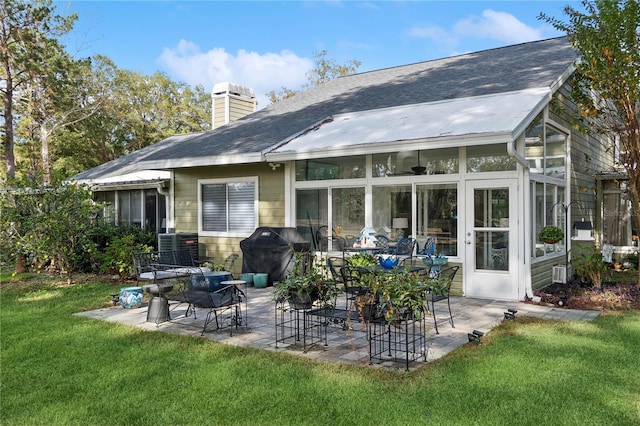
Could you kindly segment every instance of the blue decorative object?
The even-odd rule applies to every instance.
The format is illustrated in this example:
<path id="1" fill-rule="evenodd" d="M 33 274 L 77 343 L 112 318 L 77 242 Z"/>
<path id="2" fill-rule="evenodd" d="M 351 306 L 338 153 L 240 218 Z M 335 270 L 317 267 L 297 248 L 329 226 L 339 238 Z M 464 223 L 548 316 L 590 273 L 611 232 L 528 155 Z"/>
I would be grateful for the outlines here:
<path id="1" fill-rule="evenodd" d="M 126 309 L 134 308 L 138 308 L 142 306 L 143 298 L 143 287 L 125 287 L 120 289 L 119 301 L 121 306 Z"/>
<path id="2" fill-rule="evenodd" d="M 381 257 L 379 258 L 379 262 L 382 267 L 386 269 L 392 269 L 398 265 L 399 261 L 399 259 L 394 257 L 388 256 L 390 257 Z"/>

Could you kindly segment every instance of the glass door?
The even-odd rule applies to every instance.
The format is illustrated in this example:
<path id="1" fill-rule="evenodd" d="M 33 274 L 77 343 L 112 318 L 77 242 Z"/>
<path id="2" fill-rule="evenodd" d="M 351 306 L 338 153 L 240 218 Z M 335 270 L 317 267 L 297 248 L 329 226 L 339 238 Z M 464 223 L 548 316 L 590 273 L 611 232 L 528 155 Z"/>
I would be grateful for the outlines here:
<path id="1" fill-rule="evenodd" d="M 517 299 L 518 292 L 517 271 L 517 208 L 515 199 L 516 187 L 516 180 L 492 180 L 490 181 L 471 181 L 467 183 L 467 209 L 465 241 L 465 294 L 469 296 L 503 299 Z"/>

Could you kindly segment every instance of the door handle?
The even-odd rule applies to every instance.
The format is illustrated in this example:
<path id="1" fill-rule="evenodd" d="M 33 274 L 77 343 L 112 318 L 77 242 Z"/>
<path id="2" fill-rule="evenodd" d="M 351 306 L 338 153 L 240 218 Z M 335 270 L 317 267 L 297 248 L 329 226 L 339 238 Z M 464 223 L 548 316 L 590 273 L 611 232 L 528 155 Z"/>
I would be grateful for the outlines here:
<path id="1" fill-rule="evenodd" d="M 470 239 L 469 241 L 468 239 L 466 242 L 467 245 L 470 245 L 471 243 Z"/>

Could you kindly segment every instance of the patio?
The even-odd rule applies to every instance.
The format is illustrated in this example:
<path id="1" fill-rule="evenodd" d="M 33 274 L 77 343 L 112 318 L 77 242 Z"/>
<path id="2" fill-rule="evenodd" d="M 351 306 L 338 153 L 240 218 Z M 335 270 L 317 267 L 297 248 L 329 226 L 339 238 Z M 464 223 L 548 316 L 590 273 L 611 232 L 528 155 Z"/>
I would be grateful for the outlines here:
<path id="1" fill-rule="evenodd" d="M 348 331 L 336 326 L 328 326 L 328 344 L 320 343 L 313 345 L 304 353 L 302 345 L 294 342 L 276 345 L 275 328 L 275 305 L 271 298 L 272 287 L 262 289 L 251 287 L 244 290 L 248 297 L 248 309 L 243 314 L 248 321 L 248 327 L 241 326 L 231 334 L 229 328 L 203 334 L 204 338 L 231 345 L 288 353 L 321 361 L 369 366 L 369 360 L 366 334 L 359 323 L 352 324 L 353 329 Z M 516 316 L 527 316 L 545 319 L 572 320 L 593 320 L 599 315 L 600 311 L 575 310 L 513 302 L 463 297 L 451 297 L 451 305 L 455 328 L 450 327 L 446 313 L 446 304 L 436 304 L 439 334 L 435 334 L 432 317 L 427 318 L 428 334 L 427 362 L 434 361 L 469 341 L 467 334 L 476 330 L 486 333 L 493 327 L 502 321 L 508 309 L 518 310 Z M 153 331 L 165 332 L 189 336 L 200 337 L 205 311 L 198 311 L 198 318 L 184 317 L 187 305 L 171 305 L 171 321 L 158 324 L 147 322 L 147 301 L 139 308 L 127 309 L 117 306 L 79 313 L 75 315 L 96 319 L 115 322 Z M 389 361 L 373 362 L 372 367 L 404 368 L 404 363 Z M 410 364 L 410 369 L 417 369 L 424 363 L 421 358 Z M 344 300 L 338 299 L 338 306 L 344 306 Z"/>

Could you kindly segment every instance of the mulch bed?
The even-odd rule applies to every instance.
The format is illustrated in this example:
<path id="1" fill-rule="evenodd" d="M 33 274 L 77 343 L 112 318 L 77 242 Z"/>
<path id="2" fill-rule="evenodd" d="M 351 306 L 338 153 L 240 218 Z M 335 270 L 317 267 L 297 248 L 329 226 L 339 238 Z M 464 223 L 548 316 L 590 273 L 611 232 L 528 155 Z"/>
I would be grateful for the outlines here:
<path id="1" fill-rule="evenodd" d="M 567 291 L 568 297 L 566 305 L 567 308 L 591 310 L 613 311 L 635 309 L 640 309 L 640 286 L 632 284 L 604 283 L 602 288 L 593 286 L 575 280 L 568 283 Z M 553 284 L 543 289 L 534 292 L 534 295 L 542 298 L 540 304 L 559 306 L 557 305 L 564 293 L 564 284 Z"/>

